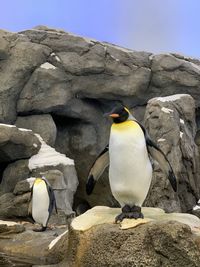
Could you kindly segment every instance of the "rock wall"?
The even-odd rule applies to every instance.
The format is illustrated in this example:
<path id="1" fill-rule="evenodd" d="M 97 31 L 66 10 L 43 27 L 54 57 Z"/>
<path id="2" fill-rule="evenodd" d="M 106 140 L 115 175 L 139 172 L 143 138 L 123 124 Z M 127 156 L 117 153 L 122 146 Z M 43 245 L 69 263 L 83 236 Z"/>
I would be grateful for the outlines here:
<path id="1" fill-rule="evenodd" d="M 110 121 L 103 117 L 103 113 L 109 110 L 115 101 L 123 101 L 134 113 L 136 117 L 142 120 L 147 102 L 151 98 L 183 93 L 190 94 L 196 101 L 192 104 L 193 112 L 186 123 L 185 131 L 190 138 L 190 145 L 186 149 L 186 143 L 188 139 L 184 139 L 185 133 L 181 142 L 177 147 L 179 154 L 173 166 L 177 172 L 184 173 L 183 184 L 180 177 L 180 188 L 179 200 L 174 200 L 173 194 L 165 191 L 162 193 L 173 202 L 172 208 L 184 210 L 190 209 L 199 196 L 198 172 L 195 166 L 187 166 L 195 163 L 198 157 L 195 145 L 193 141 L 196 133 L 196 128 L 192 126 L 195 120 L 194 107 L 198 112 L 200 104 L 200 61 L 175 54 L 169 54 L 153 55 L 152 53 L 133 51 L 112 45 L 81 37 L 61 31 L 41 26 L 18 33 L 0 31 L 0 123 L 15 124 L 19 127 L 28 128 L 41 135 L 44 140 L 58 151 L 74 159 L 79 181 L 79 185 L 75 199 L 77 203 L 85 199 L 92 205 L 98 204 L 117 205 L 110 194 L 106 172 L 95 190 L 94 195 L 89 198 L 85 195 L 85 183 L 88 172 L 97 155 L 104 147 L 108 141 Z M 17 159 L 10 161 L 4 155 L 0 169 L 0 173 L 3 178 L 1 188 L 5 193 L 5 177 L 9 172 L 9 180 L 15 175 L 16 165 L 25 171 L 18 181 L 26 178 L 26 158 L 20 157 L 21 163 Z M 155 123 L 158 123 L 153 131 L 151 125 L 154 119 L 150 118 L 146 122 L 153 139 L 164 138 L 162 129 L 160 133 L 157 125 L 167 118 L 163 117 Z M 150 199 L 149 204 L 159 205 L 160 192 L 154 188 L 155 197 Z M 187 110 L 175 107 L 176 118 L 180 125 L 180 119 L 183 112 L 187 118 Z M 183 204 L 179 202 L 185 191 L 189 192 L 187 203 Z M 169 155 L 169 159 L 175 160 L 174 149 Z M 168 202 L 164 201 L 164 208 L 170 209 Z M 167 152 L 173 145 L 169 144 L 169 148 L 164 148 Z M 199 111 L 195 118 L 199 121 Z M 13 189 L 17 181 L 11 183 Z M 184 106 L 186 102 L 179 104 Z M 190 157 L 195 157 L 194 161 Z M 180 136 L 178 131 L 178 140 Z"/>

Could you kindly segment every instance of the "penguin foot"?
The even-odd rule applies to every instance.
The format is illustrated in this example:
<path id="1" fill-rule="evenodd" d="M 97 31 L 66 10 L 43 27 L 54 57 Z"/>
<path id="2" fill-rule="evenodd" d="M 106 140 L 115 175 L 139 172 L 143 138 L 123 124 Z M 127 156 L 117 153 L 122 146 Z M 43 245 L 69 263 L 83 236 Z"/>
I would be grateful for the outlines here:
<path id="1" fill-rule="evenodd" d="M 144 217 L 141 211 L 141 207 L 137 206 L 129 207 L 131 206 L 125 205 L 122 209 L 122 213 L 117 216 L 116 215 L 115 222 L 115 223 L 122 222 L 124 218 L 133 219 L 139 219 L 139 218 L 143 219 Z"/>
<path id="2" fill-rule="evenodd" d="M 42 226 L 41 228 L 36 228 L 32 230 L 35 232 L 41 232 L 45 231 L 47 227 Z"/>

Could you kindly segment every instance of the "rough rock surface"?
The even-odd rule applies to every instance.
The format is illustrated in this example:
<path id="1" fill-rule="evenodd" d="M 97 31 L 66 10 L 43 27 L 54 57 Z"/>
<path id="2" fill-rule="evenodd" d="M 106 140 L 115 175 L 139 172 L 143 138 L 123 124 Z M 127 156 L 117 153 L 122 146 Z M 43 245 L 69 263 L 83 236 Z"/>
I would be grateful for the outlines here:
<path id="1" fill-rule="evenodd" d="M 48 114 L 43 114 L 45 115 L 36 115 L 20 117 L 20 116 L 17 118 L 16 123 L 15 123 L 17 127 L 22 128 L 30 129 L 35 133 L 39 134 L 48 145 L 53 146 L 54 146 L 57 132 L 56 126 L 53 119 L 52 120 L 52 116 Z"/>
<path id="2" fill-rule="evenodd" d="M 38 152 L 40 148 L 40 142 L 33 132 L 25 129 L 19 128 L 16 127 L 12 125 L 0 124 L 0 162 L 9 162 L 14 161 L 19 159 L 30 158 L 30 157 Z"/>
<path id="3" fill-rule="evenodd" d="M 189 95 L 183 94 L 181 95 L 176 95 L 156 98 L 149 100 L 146 110 L 145 119 L 145 125 L 150 135 L 167 156 L 172 166 L 178 180 L 178 194 L 174 193 L 168 181 L 165 176 L 161 171 L 158 165 L 155 164 L 154 178 L 153 179 L 152 186 L 145 204 L 152 206 L 158 206 L 170 212 L 175 210 L 185 212 L 191 211 L 200 197 L 200 193 L 198 179 L 200 172 L 199 157 L 198 148 L 194 141 L 196 133 L 195 112 L 195 104 L 194 99 Z"/>
<path id="4" fill-rule="evenodd" d="M 169 266 L 200 266 L 199 228 L 196 234 L 191 230 L 191 226 L 188 220 L 189 216 L 192 224 L 195 216 L 186 214 L 185 221 L 179 222 L 179 216 L 174 214 L 171 218 L 167 214 L 164 220 L 164 211 L 155 210 L 146 208 L 143 212 L 148 216 L 148 211 L 150 216 L 154 221 L 125 230 L 121 230 L 118 225 L 113 223 L 115 216 L 119 213 L 119 209 L 110 209 L 106 207 L 97 207 L 78 217 L 72 222 L 71 229 L 69 233 L 69 249 L 66 259 L 70 267 L 98 266 L 96 267 L 105 266 L 137 266 L 135 267 L 144 266 L 152 267 Z M 85 232 L 82 227 L 89 222 L 94 225 Z M 196 216 L 196 226 L 200 227 L 200 221 Z M 101 225 L 98 221 L 99 218 Z"/>
<path id="5" fill-rule="evenodd" d="M 10 232 L 6 231 L 3 235 L 0 233 L 1 242 L 0 243 L 0 266 L 21 266 L 30 267 L 37 264 L 40 265 L 56 264 L 62 260 L 67 252 L 68 242 L 67 243 L 68 236 L 68 232 L 67 228 L 59 228 L 49 229 L 42 233 L 37 233 L 32 231 L 33 226 L 28 223 L 24 224 L 20 224 L 12 222 L 8 222 L 14 226 L 7 226 L 10 228 Z M 16 228 L 19 227 L 23 228 L 23 231 L 13 231 L 14 227 Z M 1 220 L 0 225 L 1 227 Z"/>

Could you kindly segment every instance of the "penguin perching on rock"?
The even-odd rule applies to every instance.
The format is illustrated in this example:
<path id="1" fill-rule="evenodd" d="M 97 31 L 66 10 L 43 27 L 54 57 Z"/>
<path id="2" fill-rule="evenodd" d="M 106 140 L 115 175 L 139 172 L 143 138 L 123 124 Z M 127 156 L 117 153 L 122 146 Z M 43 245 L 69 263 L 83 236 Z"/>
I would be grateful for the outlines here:
<path id="1" fill-rule="evenodd" d="M 34 229 L 34 231 L 40 232 L 46 230 L 48 222 L 54 207 L 55 207 L 57 213 L 57 211 L 56 202 L 54 192 L 51 186 L 47 180 L 43 177 L 41 178 L 36 178 L 33 184 L 31 192 L 32 208 L 32 216 L 35 222 L 41 224 L 42 228 L 40 229 Z"/>
<path id="2" fill-rule="evenodd" d="M 118 201 L 122 208 L 122 213 L 115 218 L 115 222 L 121 221 L 125 218 L 135 218 L 133 219 L 143 218 L 143 214 L 141 212 L 141 207 L 146 197 L 149 190 L 152 178 L 152 167 L 148 153 L 157 161 L 169 180 L 174 191 L 177 192 L 177 184 L 175 176 L 171 166 L 167 158 L 160 148 L 152 141 L 144 127 L 134 118 L 126 107 L 121 105 L 114 108 L 108 115 L 113 119 L 113 123 L 111 127 L 109 144 L 98 157 L 92 167 L 89 174 L 86 189 L 87 194 L 91 194 L 95 185 L 95 183 L 109 164 L 109 180 L 112 193 L 116 200 Z"/>

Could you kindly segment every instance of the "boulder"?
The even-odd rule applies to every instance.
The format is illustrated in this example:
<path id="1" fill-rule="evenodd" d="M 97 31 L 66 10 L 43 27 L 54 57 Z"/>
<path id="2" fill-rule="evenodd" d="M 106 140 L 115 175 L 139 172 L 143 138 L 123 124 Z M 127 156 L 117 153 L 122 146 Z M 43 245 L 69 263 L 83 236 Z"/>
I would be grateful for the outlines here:
<path id="1" fill-rule="evenodd" d="M 0 89 L 1 93 L 0 102 L 0 122 L 7 123 L 13 123 L 16 118 L 16 108 L 17 100 L 19 96 L 21 90 L 29 79 L 31 75 L 35 68 L 45 62 L 46 58 L 50 54 L 51 50 L 46 46 L 39 44 L 31 43 L 26 36 L 22 36 L 17 34 L 8 34 L 6 33 L 1 35 L 0 43 L 3 39 L 3 47 L 6 45 L 9 50 L 9 56 L 7 56 L 8 50 L 7 52 L 4 48 L 4 52 L 2 56 L 6 57 L 6 60 L 0 60 L 0 66 L 1 70 L 0 77 L 1 82 Z M 9 44 L 5 44 L 5 40 L 7 40 Z"/>
<path id="2" fill-rule="evenodd" d="M 9 164 L 5 169 L 3 173 L 2 181 L 0 185 L 0 195 L 5 194 L 3 193 L 13 192 L 13 191 L 15 187 L 18 182 L 27 178 L 28 176 L 29 178 L 30 171 L 28 167 L 28 159 L 26 160 L 19 160 Z"/>
<path id="3" fill-rule="evenodd" d="M 95 207 L 82 215 L 74 219 L 71 225 L 69 236 L 69 245 L 68 252 L 65 258 L 66 264 L 68 263 L 70 267 L 99 266 L 150 266 L 154 267 L 167 266 L 199 266 L 200 262 L 199 232 L 200 220 L 193 215 L 184 214 L 165 214 L 163 210 L 150 208 L 143 208 L 144 217 L 150 219 L 143 224 L 139 224 L 136 226 L 130 227 L 124 230 L 117 224 L 113 223 L 115 216 L 119 213 L 119 209 L 113 209 L 105 207 Z M 126 220 L 128 221 L 135 222 L 135 220 Z"/>
<path id="4" fill-rule="evenodd" d="M 8 223 L 13 225 L 12 227 L 23 227 L 24 231 L 20 233 L 15 233 L 12 228 L 12 232 L 8 233 L 1 238 L 0 251 L 0 260 L 1 266 L 10 266 L 11 264 L 15 266 L 23 266 L 44 265 L 48 265 L 55 264 L 61 261 L 66 253 L 68 245 L 67 241 L 68 235 L 68 230 L 65 228 L 55 228 L 51 230 L 47 230 L 41 233 L 32 231 L 33 227 L 29 224 L 21 224 L 13 222 Z"/>
<path id="5" fill-rule="evenodd" d="M 56 126 L 54 121 L 51 115 L 49 114 L 45 114 L 43 115 L 33 115 L 27 116 L 21 117 L 23 116 L 18 116 L 16 121 L 15 124 L 18 128 L 23 128 L 30 129 L 35 133 L 39 134 L 48 145 L 53 146 L 54 146 L 57 132 Z"/>
<path id="6" fill-rule="evenodd" d="M 170 54 L 160 54 L 151 56 L 152 62 L 151 68 L 152 72 L 152 77 L 151 82 L 149 88 L 149 93 L 153 96 L 164 96 L 179 93 L 188 93 L 193 96 L 196 100 L 196 104 L 198 107 L 200 103 L 198 94 L 196 90 L 200 83 L 200 77 L 199 79 L 200 70 L 199 61 L 194 62 L 194 61 L 184 57 L 180 58 L 179 56 Z"/>
<path id="7" fill-rule="evenodd" d="M 182 94 L 165 97 L 160 97 L 149 100 L 146 110 L 145 119 L 145 125 L 149 133 L 149 134 L 167 156 L 177 177 L 178 183 L 178 194 L 174 193 L 168 181 L 165 176 L 161 171 L 158 165 L 155 164 L 154 175 L 151 189 L 147 198 L 145 204 L 151 206 L 155 206 L 163 208 L 168 212 L 176 210 L 177 211 L 187 212 L 192 210 L 200 196 L 200 187 L 198 181 L 199 171 L 200 173 L 199 164 L 199 157 L 198 148 L 194 141 L 196 133 L 195 112 L 195 103 L 193 98 L 190 95 Z"/>
<path id="8" fill-rule="evenodd" d="M 31 130 L 21 129 L 23 128 L 17 128 L 16 126 L 12 125 L 4 124 L 0 124 L 0 162 L 11 162 L 20 159 L 30 158 L 30 157 L 38 152 L 40 148 L 40 142 L 38 139 Z"/>
<path id="9" fill-rule="evenodd" d="M 28 216 L 28 209 L 30 200 L 31 192 L 20 195 L 17 195 L 17 196 L 12 193 L 7 193 L 0 196 L 0 218 L 6 219 L 17 218 L 17 217 L 20 218 L 20 217 L 24 218 Z"/>

